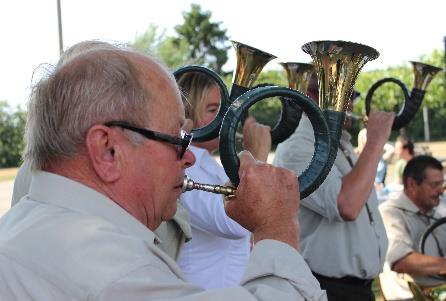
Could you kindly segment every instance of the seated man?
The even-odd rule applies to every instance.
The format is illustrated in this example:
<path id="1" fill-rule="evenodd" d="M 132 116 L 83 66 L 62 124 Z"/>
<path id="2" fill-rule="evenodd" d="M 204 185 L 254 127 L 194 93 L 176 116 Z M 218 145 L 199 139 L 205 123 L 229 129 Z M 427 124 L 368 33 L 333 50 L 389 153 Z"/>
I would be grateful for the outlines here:
<path id="1" fill-rule="evenodd" d="M 5 300 L 205 300 L 326 300 L 326 296 L 299 253 L 297 212 L 299 204 L 298 184 L 294 172 L 255 161 L 248 151 L 240 156 L 240 184 L 235 195 L 225 208 L 228 215 L 253 233 L 254 246 L 240 286 L 224 289 L 205 291 L 187 282 L 176 263 L 159 247 L 160 241 L 153 231 L 164 221 L 171 219 L 176 211 L 176 201 L 182 192 L 184 170 L 195 163 L 195 157 L 188 148 L 191 138 L 182 128 L 191 130 L 186 120 L 180 92 L 172 75 L 156 61 L 144 55 L 107 44 L 88 50 L 70 58 L 41 80 L 33 90 L 28 110 L 25 158 L 33 171 L 29 193 L 0 218 L 0 297 Z"/>
<path id="2" fill-rule="evenodd" d="M 443 168 L 440 162 L 431 156 L 415 156 L 408 162 L 403 173 L 403 179 L 404 189 L 399 198 L 386 201 L 379 208 L 384 221 L 389 241 L 389 247 L 387 252 L 386 261 L 394 272 L 409 274 L 421 287 L 432 287 L 446 282 L 446 278 L 440 279 L 437 275 L 446 274 L 446 259 L 444 255 L 446 244 L 446 227 L 439 226 L 426 240 L 425 254 L 420 253 L 418 246 L 422 235 L 429 226 L 441 217 L 435 210 L 443 191 Z"/>

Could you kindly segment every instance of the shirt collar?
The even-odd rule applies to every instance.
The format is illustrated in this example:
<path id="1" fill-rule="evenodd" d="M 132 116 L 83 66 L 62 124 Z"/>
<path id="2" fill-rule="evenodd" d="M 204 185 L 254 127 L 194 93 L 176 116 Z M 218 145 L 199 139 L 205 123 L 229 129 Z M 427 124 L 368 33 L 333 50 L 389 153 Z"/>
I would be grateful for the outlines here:
<path id="1" fill-rule="evenodd" d="M 192 232 L 190 223 L 190 219 L 188 211 L 181 205 L 181 202 L 177 201 L 177 210 L 173 218 L 172 219 L 178 226 L 184 234 L 186 241 L 188 241 L 192 239 Z"/>
<path id="2" fill-rule="evenodd" d="M 29 192 L 29 197 L 35 201 L 48 204 L 52 206 L 64 208 L 84 214 L 96 216 L 108 221 L 117 226 L 122 231 L 132 235 L 136 235 L 152 244 L 158 244 L 160 241 L 156 235 L 149 229 L 112 200 L 92 188 L 70 179 L 56 174 L 42 171 L 38 171 L 33 174 L 32 181 Z"/>

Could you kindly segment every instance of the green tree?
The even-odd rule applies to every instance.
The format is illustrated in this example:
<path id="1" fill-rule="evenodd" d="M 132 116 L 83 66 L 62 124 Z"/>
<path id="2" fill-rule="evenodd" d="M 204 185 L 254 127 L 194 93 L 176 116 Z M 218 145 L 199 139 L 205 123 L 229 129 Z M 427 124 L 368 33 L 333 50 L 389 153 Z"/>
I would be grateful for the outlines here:
<path id="1" fill-rule="evenodd" d="M 159 45 L 165 40 L 165 30 L 159 32 L 158 27 L 152 24 L 151 24 L 146 31 L 142 34 L 136 37 L 134 42 L 131 45 L 132 48 L 139 51 L 150 54 L 157 54 Z"/>
<path id="2" fill-rule="evenodd" d="M 172 70 L 174 70 L 181 66 L 192 64 L 193 60 L 188 56 L 188 52 L 189 44 L 184 40 L 179 41 L 179 44 L 174 37 L 168 37 L 159 45 L 158 52 L 158 57 Z"/>
<path id="3" fill-rule="evenodd" d="M 211 19 L 212 13 L 209 11 L 202 11 L 200 6 L 196 4 L 192 4 L 190 12 L 183 12 L 184 23 L 175 27 L 178 36 L 174 41 L 177 46 L 181 45 L 182 40 L 186 40 L 188 45 L 189 45 L 188 54 L 194 63 L 207 66 L 219 73 L 222 71 L 222 67 L 226 62 L 228 58 L 227 53 L 229 46 L 225 46 L 228 40 L 226 33 L 226 29 L 220 29 L 221 22 L 212 22 Z"/>
<path id="4" fill-rule="evenodd" d="M 148 29 L 142 34 L 136 37 L 133 43 L 131 43 L 131 47 L 136 50 L 149 54 L 157 58 L 172 70 L 180 66 L 187 64 L 191 62 L 188 53 L 189 46 L 186 40 L 182 40 L 177 43 L 176 39 L 170 36 L 167 36 L 165 30 L 159 30 L 159 28 L 154 25 L 150 25 Z"/>
<path id="5" fill-rule="evenodd" d="M 5 101 L 0 101 L 0 167 L 4 168 L 7 167 L 16 167 L 20 165 L 21 161 L 21 155 L 25 145 L 23 136 L 26 120 L 26 113 L 19 109 L 12 112 L 11 111 L 8 105 Z"/>

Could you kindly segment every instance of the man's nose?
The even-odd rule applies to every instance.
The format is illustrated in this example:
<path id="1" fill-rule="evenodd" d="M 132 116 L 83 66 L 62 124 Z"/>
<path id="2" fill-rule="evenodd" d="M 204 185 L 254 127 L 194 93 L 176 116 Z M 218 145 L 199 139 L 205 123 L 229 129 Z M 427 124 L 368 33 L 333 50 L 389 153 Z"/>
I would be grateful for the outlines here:
<path id="1" fill-rule="evenodd" d="M 186 168 L 190 167 L 194 165 L 196 160 L 195 155 L 193 154 L 191 150 L 187 149 L 184 154 L 182 160 L 183 160 L 184 168 Z"/>

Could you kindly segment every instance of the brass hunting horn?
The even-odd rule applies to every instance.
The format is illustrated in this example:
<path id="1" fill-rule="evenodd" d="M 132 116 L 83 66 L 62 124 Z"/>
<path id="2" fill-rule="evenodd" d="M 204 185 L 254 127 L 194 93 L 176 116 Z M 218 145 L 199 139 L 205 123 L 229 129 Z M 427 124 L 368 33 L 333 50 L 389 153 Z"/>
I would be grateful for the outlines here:
<path id="1" fill-rule="evenodd" d="M 335 160 L 340 137 L 348 102 L 351 96 L 354 84 L 358 74 L 365 63 L 378 57 L 378 52 L 373 48 L 359 44 L 341 41 L 319 41 L 307 43 L 302 47 L 303 51 L 311 55 L 318 76 L 320 108 L 310 99 L 303 94 L 293 89 L 276 87 L 266 87 L 254 89 L 245 93 L 231 104 L 223 120 L 220 132 L 220 157 L 224 168 L 233 185 L 237 186 L 239 182 L 238 171 L 240 163 L 236 153 L 235 144 L 236 128 L 243 114 L 251 106 L 262 99 L 274 96 L 281 96 L 290 99 L 298 104 L 307 115 L 313 127 L 315 139 L 315 149 L 313 157 L 308 167 L 298 178 L 301 198 L 304 198 L 313 192 L 325 179 Z"/>
<path id="2" fill-rule="evenodd" d="M 413 66 L 414 76 L 414 85 L 410 94 L 409 93 L 407 87 L 399 80 L 395 78 L 383 78 L 372 85 L 367 94 L 365 100 L 366 115 L 370 113 L 372 98 L 373 94 L 379 87 L 385 83 L 390 82 L 397 84 L 402 90 L 404 94 L 404 104 L 396 116 L 391 130 L 397 130 L 407 125 L 414 117 L 422 103 L 427 87 L 435 75 L 443 69 L 434 66 L 418 62 L 411 62 Z"/>
<path id="3" fill-rule="evenodd" d="M 218 137 L 221 124 L 224 116 L 230 104 L 238 97 L 250 89 L 263 68 L 268 62 L 276 57 L 273 55 L 242 43 L 231 40 L 233 46 L 236 51 L 236 68 L 234 68 L 232 86 L 229 94 L 227 88 L 223 82 L 219 75 L 209 68 L 197 65 L 191 65 L 182 67 L 176 70 L 173 74 L 177 80 L 186 73 L 193 72 L 197 72 L 204 73 L 212 78 L 219 86 L 221 93 L 221 102 L 219 110 L 213 121 L 206 126 L 198 129 L 193 129 L 194 141 L 201 142 L 211 140 Z"/>

